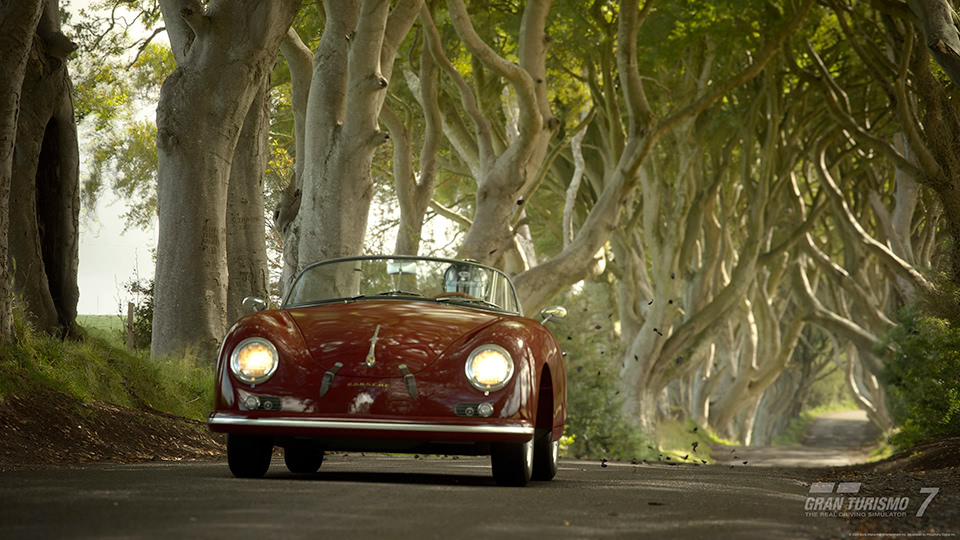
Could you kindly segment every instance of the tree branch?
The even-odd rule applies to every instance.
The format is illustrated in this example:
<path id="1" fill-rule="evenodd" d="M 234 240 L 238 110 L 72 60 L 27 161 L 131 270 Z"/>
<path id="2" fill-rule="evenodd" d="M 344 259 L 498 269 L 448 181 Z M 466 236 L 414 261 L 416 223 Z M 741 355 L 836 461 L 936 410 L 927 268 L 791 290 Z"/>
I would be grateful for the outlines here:
<path id="1" fill-rule="evenodd" d="M 713 91 L 702 96 L 692 104 L 676 112 L 659 122 L 656 129 L 658 133 L 665 133 L 688 118 L 698 115 L 731 90 L 756 77 L 779 50 L 781 45 L 797 30 L 816 0 L 804 0 L 803 4 L 799 7 L 792 20 L 775 35 L 756 55 L 756 59 L 746 68 L 732 77 L 713 87 Z"/>
<path id="2" fill-rule="evenodd" d="M 463 78 L 459 72 L 451 63 L 444 53 L 439 34 L 427 7 L 423 6 L 420 12 L 420 18 L 428 40 L 430 49 L 434 59 L 449 76 L 457 87 L 460 94 L 462 106 L 473 121 L 477 134 L 476 140 L 479 151 L 479 163 L 486 163 L 494 159 L 492 132 L 490 122 L 480 110 L 478 106 L 476 96 L 470 86 Z"/>
<path id="3" fill-rule="evenodd" d="M 435 200 L 431 200 L 429 206 L 438 214 L 450 220 L 455 222 L 468 229 L 472 226 L 472 221 L 456 212 L 456 211 L 443 205 Z"/>
<path id="4" fill-rule="evenodd" d="M 529 73 L 518 65 L 508 61 L 501 57 L 481 39 L 474 29 L 463 0 L 448 0 L 448 9 L 452 23 L 467 49 L 485 65 L 510 82 L 516 93 L 521 112 L 520 123 L 521 138 L 530 138 L 540 130 L 542 123 L 533 79 Z M 542 0 L 538 2 L 527 2 L 527 9 L 540 9 L 540 5 L 546 4 L 545 9 L 549 9 L 549 0 Z"/>
<path id="5" fill-rule="evenodd" d="M 897 107 L 904 132 L 907 137 L 910 148 L 914 150 L 925 173 L 929 176 L 935 178 L 941 175 L 941 167 L 927 146 L 920 132 L 921 128 L 912 111 L 911 102 L 907 97 L 906 82 L 914 46 L 914 30 L 912 25 L 907 25 L 907 29 L 900 67 L 895 83 L 895 87 L 897 98 Z"/>
<path id="6" fill-rule="evenodd" d="M 851 211 L 842 192 L 827 169 L 826 160 L 826 148 L 831 142 L 832 137 L 825 137 L 817 147 L 816 169 L 833 203 L 839 220 L 846 225 L 856 238 L 886 266 L 917 288 L 928 294 L 933 293 L 933 286 L 915 269 L 905 261 L 892 252 L 885 246 L 881 244 L 865 231 Z"/>
<path id="7" fill-rule="evenodd" d="M 296 173 L 295 178 L 303 178 L 303 169 L 305 158 L 305 132 L 308 98 L 312 82 L 313 60 L 312 54 L 300 38 L 295 28 L 291 26 L 280 46 L 281 51 L 289 67 L 291 79 L 291 104 L 294 114 Z"/>

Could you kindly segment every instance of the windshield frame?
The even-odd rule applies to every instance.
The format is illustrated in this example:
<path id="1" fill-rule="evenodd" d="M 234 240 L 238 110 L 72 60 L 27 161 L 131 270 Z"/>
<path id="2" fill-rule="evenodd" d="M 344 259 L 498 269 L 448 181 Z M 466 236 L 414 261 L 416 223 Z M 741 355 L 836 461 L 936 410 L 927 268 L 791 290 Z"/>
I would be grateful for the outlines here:
<path id="1" fill-rule="evenodd" d="M 285 294 L 280 309 L 367 300 L 386 300 L 397 299 L 429 302 L 436 304 L 451 305 L 512 314 L 522 315 L 523 311 L 513 283 L 507 274 L 498 269 L 469 259 L 465 260 L 423 256 L 397 255 L 367 255 L 329 259 L 312 263 L 296 274 L 289 291 Z M 440 301 L 430 297 L 401 295 L 371 295 L 367 296 L 335 298 L 291 304 L 290 299 L 295 289 L 294 285 L 307 272 L 316 267 L 336 263 L 344 263 L 354 261 L 377 261 L 427 261 L 436 263 L 457 264 L 470 264 L 497 274 L 501 275 L 509 286 L 517 311 L 511 310 L 488 303 L 480 303 L 445 301 Z"/>

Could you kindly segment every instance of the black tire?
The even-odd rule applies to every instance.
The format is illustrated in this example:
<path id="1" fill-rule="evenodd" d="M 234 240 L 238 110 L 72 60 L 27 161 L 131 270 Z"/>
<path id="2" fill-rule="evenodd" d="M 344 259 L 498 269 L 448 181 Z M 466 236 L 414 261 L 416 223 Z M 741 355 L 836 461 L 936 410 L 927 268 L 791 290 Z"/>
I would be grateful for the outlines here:
<path id="1" fill-rule="evenodd" d="M 299 474 L 313 474 L 317 472 L 321 466 L 324 458 L 324 451 L 320 450 L 303 445 L 292 445 L 284 448 L 284 461 L 288 470 L 292 473 Z"/>
<path id="2" fill-rule="evenodd" d="M 273 445 L 271 437 L 236 434 L 227 434 L 227 454 L 230 471 L 238 478 L 262 478 L 266 473 L 270 465 Z"/>
<path id="3" fill-rule="evenodd" d="M 533 439 L 523 443 L 496 443 L 492 445 L 491 464 L 495 481 L 498 485 L 520 487 L 524 486 L 531 480 L 533 465 Z"/>
<path id="4" fill-rule="evenodd" d="M 552 430 L 546 429 L 542 430 L 538 429 L 534 439 L 532 479 L 540 481 L 548 481 L 554 478 L 558 469 L 559 440 L 555 441 L 552 440 Z"/>

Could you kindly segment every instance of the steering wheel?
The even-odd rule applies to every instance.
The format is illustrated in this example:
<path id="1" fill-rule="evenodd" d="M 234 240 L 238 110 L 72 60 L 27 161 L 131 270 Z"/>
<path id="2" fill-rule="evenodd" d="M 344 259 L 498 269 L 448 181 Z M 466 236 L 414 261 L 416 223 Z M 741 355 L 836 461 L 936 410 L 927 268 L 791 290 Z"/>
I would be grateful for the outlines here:
<path id="1" fill-rule="evenodd" d="M 447 298 L 452 297 L 461 297 L 470 299 L 475 300 L 480 300 L 474 296 L 463 292 L 455 291 L 453 292 L 443 292 L 438 294 L 433 297 L 435 299 Z"/>

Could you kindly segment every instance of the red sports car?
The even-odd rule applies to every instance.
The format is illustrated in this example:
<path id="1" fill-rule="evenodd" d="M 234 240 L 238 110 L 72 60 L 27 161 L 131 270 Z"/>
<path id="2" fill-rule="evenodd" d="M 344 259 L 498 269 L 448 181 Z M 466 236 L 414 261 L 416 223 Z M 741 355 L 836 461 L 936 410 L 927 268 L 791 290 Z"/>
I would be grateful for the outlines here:
<path id="1" fill-rule="evenodd" d="M 490 455 L 494 478 L 499 484 L 523 486 L 531 479 L 548 481 L 556 475 L 559 444 L 566 416 L 566 378 L 563 355 L 556 339 L 543 323 L 566 316 L 562 306 L 542 309 L 540 322 L 523 317 L 513 285 L 501 271 L 471 262 L 434 258 L 392 256 L 343 258 L 310 265 L 297 276 L 280 309 L 266 309 L 263 300 L 248 298 L 245 303 L 253 312 L 243 317 L 226 333 L 217 364 L 215 409 L 208 418 L 210 430 L 227 433 L 228 466 L 236 477 L 261 477 L 268 471 L 273 446 L 283 447 L 286 466 L 292 473 L 316 473 L 327 450 L 462 455 Z"/>

